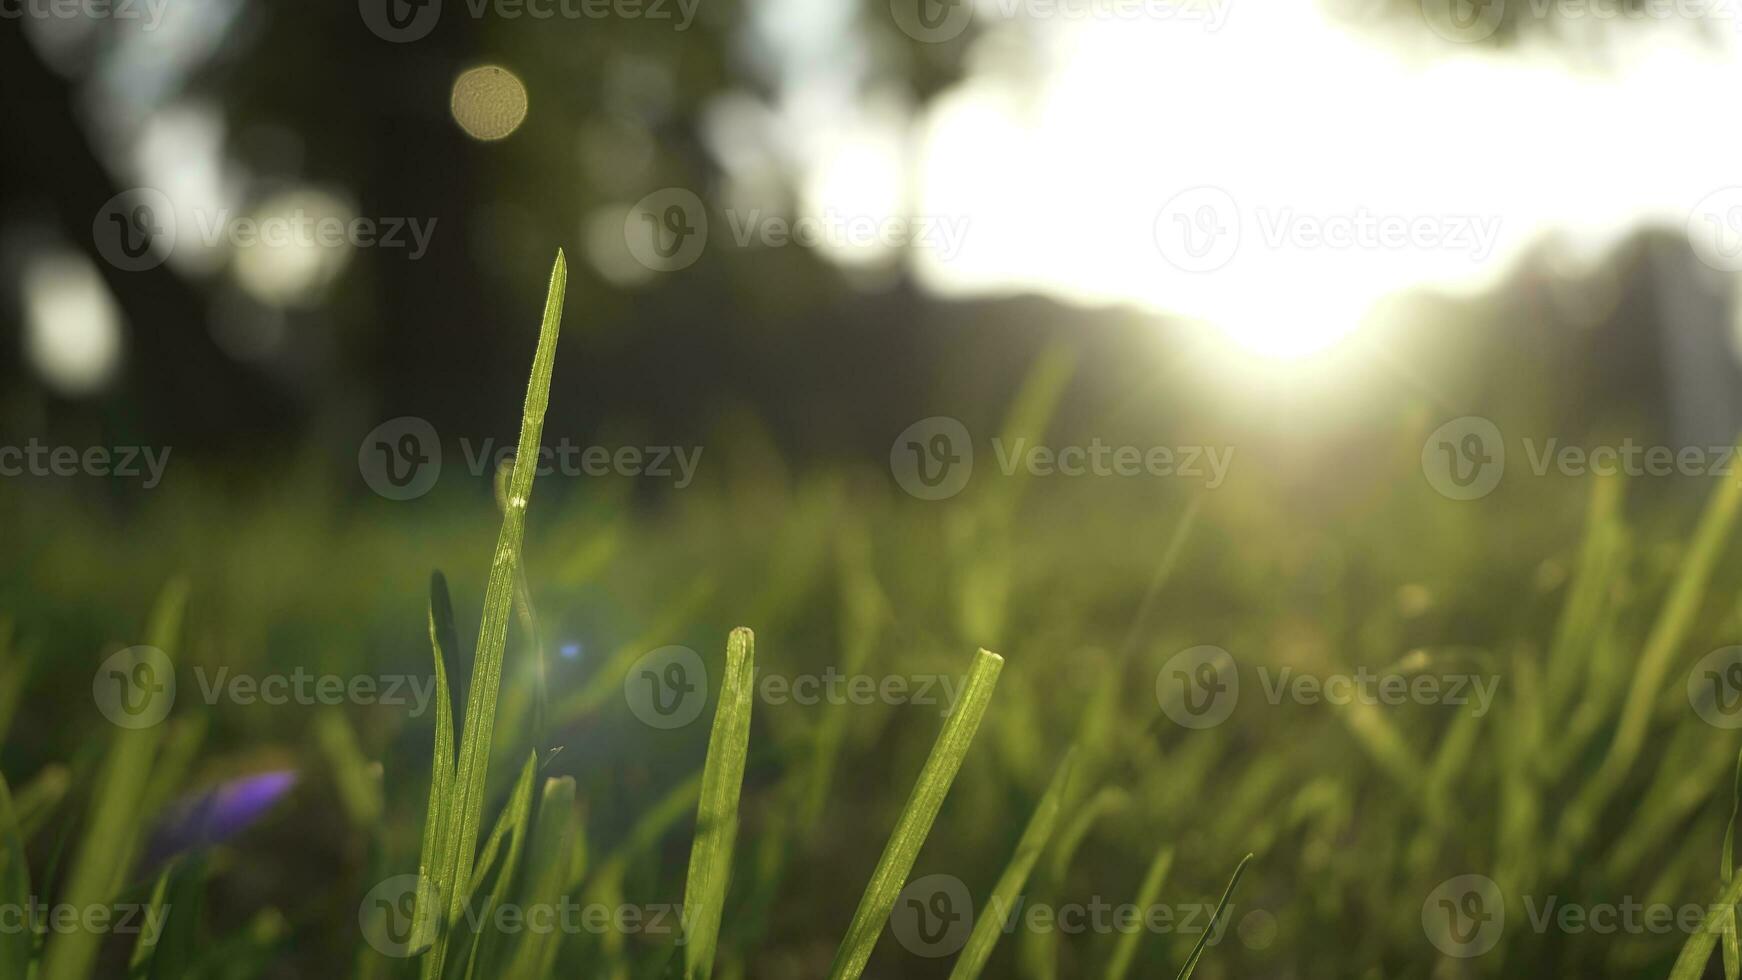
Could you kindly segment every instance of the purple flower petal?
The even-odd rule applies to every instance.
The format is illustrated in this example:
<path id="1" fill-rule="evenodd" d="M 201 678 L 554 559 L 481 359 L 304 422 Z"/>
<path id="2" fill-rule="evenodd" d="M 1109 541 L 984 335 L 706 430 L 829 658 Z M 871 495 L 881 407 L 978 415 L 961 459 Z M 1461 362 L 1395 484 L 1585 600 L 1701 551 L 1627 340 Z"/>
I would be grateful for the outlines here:
<path id="1" fill-rule="evenodd" d="M 183 798 L 167 807 L 153 834 L 148 852 L 148 862 L 154 863 L 180 852 L 228 840 L 257 821 L 275 805 L 297 782 L 297 773 L 285 769 L 227 781 L 201 793 Z"/>

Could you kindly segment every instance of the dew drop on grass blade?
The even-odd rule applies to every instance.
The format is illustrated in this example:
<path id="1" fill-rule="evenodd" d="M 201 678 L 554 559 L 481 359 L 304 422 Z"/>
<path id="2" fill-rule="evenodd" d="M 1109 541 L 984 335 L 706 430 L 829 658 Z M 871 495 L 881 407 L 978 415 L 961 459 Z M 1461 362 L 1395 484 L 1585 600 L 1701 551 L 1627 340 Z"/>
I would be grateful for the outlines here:
<path id="1" fill-rule="evenodd" d="M 987 708 L 1003 665 L 1003 658 L 989 651 L 980 650 L 968 675 L 957 710 L 950 715 L 931 752 L 868 885 L 829 972 L 830 980 L 856 980 L 862 973 L 944 799 L 967 752 Z"/>

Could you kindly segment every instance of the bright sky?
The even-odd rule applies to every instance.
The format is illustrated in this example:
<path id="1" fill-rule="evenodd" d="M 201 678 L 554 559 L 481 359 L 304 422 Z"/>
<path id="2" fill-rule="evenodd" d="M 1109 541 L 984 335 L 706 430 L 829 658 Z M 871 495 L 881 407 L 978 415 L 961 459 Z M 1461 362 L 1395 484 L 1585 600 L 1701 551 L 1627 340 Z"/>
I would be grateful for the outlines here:
<path id="1" fill-rule="evenodd" d="M 926 108 L 908 136 L 913 213 L 968 223 L 960 242 L 908 250 L 922 283 L 940 294 L 961 296 L 1027 290 L 1089 304 L 1120 303 L 1208 320 L 1255 349 L 1286 356 L 1323 348 L 1355 329 L 1375 299 L 1416 286 L 1470 291 L 1494 282 L 1526 247 L 1548 233 L 1559 235 L 1576 268 L 1645 222 L 1694 231 L 1710 261 L 1742 267 L 1742 188 L 1742 136 L 1727 113 L 1729 94 L 1742 90 L 1735 20 L 1718 19 L 1703 43 L 1687 17 L 1628 24 L 1587 16 L 1573 27 L 1609 35 L 1605 70 L 1578 66 L 1542 41 L 1500 52 L 1444 40 L 1421 21 L 1388 33 L 1351 31 L 1309 0 L 1230 1 L 1200 17 L 1004 17 L 1026 0 L 984 0 L 974 12 L 986 30 L 969 54 L 970 76 Z M 888 127 L 869 124 L 836 137 L 818 160 L 809 207 L 852 213 L 886 207 L 891 178 L 874 175 L 879 153 L 860 148 Z"/>

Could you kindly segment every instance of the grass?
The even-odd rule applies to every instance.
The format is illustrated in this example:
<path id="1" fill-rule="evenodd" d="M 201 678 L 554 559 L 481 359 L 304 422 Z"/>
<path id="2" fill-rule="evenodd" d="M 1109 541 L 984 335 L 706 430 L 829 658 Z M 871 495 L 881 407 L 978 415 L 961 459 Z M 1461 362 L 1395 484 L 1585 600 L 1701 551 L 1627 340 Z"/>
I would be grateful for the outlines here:
<path id="1" fill-rule="evenodd" d="M 1540 482 L 1485 510 L 1398 490 L 1320 509 L 1321 527 L 1280 522 L 1259 489 L 1207 495 L 1118 486 L 1094 509 L 1038 480 L 995 481 L 947 506 L 920 506 L 849 472 L 780 477 L 759 466 L 650 513 L 609 485 L 534 490 L 532 466 L 515 463 L 490 522 L 484 493 L 345 512 L 299 486 L 275 506 L 172 499 L 129 518 L 147 531 L 118 536 L 100 520 L 55 523 L 54 548 L 31 526 L 0 526 L 24 544 L 0 587 L 11 620 L 1 625 L 0 907 L 40 896 L 78 905 L 139 904 L 166 917 L 150 938 L 82 928 L 0 934 L 0 977 L 71 980 L 99 977 L 623 978 L 1090 977 L 1449 976 L 1735 977 L 1734 827 L 1742 800 L 1742 739 L 1691 711 L 1685 679 L 1699 658 L 1742 634 L 1734 540 L 1742 489 L 1718 482 L 1696 516 L 1686 497 L 1628 501 L 1621 482 Z M 341 674 L 410 672 L 434 681 L 427 715 L 390 706 L 202 705 L 188 671 L 220 665 L 261 673 L 300 664 Z M 1284 667 L 1324 675 L 1369 666 L 1411 677 L 1470 671 L 1502 680 L 1486 714 L 1444 705 L 1268 703 L 1256 671 Z M 298 788 L 234 839 L 162 861 L 148 853 L 154 825 L 174 800 L 240 774 L 295 767 Z M 140 731 L 108 726 L 89 703 L 91 668 L 134 634 L 173 656 L 183 688 L 169 721 Z M 711 682 L 697 723 L 667 731 L 642 723 L 625 704 L 623 681 L 646 651 L 675 643 L 701 650 Z M 1173 654 L 1205 643 L 1233 652 L 1243 690 L 1229 721 L 1198 731 L 1170 722 L 1155 684 Z M 957 877 L 979 909 L 962 946 L 932 960 L 883 938 L 902 887 L 927 874 Z M 1467 873 L 1490 877 L 1508 902 L 1498 943 L 1469 960 L 1442 954 L 1423 929 L 1423 906 L 1440 883 Z M 1527 905 L 1547 897 L 1587 907 L 1630 900 L 1704 909 L 1694 929 L 1608 933 L 1533 925 Z M 950 700 L 783 701 L 761 682 L 833 670 L 877 678 L 948 679 Z M 1095 901 L 1213 910 L 1191 930 L 1039 930 L 1023 912 Z M 565 279 L 559 255 L 534 353 L 516 460 L 532 460 L 550 391 Z M 681 907 L 667 928 L 508 929 L 498 913 L 572 903 L 620 911 Z M 1072 373 L 1068 357 L 1048 355 L 1007 414 L 1006 437 L 1045 435 Z M 417 884 L 373 907 L 363 897 L 402 876 Z"/>

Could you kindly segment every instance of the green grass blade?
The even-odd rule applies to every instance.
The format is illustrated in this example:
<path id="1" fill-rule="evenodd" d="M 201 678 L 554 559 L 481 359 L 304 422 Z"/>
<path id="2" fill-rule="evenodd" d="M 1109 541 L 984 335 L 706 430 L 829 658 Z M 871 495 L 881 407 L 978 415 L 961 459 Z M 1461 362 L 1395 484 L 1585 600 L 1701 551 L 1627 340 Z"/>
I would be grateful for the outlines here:
<path id="1" fill-rule="evenodd" d="M 1728 885 L 1735 873 L 1734 854 L 1735 825 L 1742 812 L 1742 750 L 1739 750 L 1733 784 L 1732 806 L 1723 841 L 1721 861 L 1721 883 Z M 1739 946 L 1734 905 L 1724 908 L 1722 923 L 1723 930 L 1722 945 L 1726 980 L 1738 980 L 1738 976 L 1742 971 L 1742 946 Z"/>
<path id="2" fill-rule="evenodd" d="M 495 911 L 510 899 L 524 849 L 531 817 L 534 780 L 537 769 L 537 750 L 531 750 L 498 826 L 509 841 L 507 853 L 496 875 L 488 901 L 482 908 L 479 920 L 485 926 L 474 935 L 466 976 L 495 978 L 502 974 L 495 963 L 503 935 L 494 922 Z M 492 841 L 479 865 L 481 872 L 494 862 L 494 848 L 500 837 L 493 833 Z M 482 885 L 478 880 L 471 892 Z M 470 892 L 466 901 L 470 903 Z"/>
<path id="3" fill-rule="evenodd" d="M 1206 928 L 1200 935 L 1189 956 L 1177 976 L 1176 980 L 1189 980 L 1193 973 L 1211 936 L 1216 934 L 1216 927 L 1232 894 L 1254 855 L 1248 853 L 1239 863 L 1218 903 Z"/>
<path id="4" fill-rule="evenodd" d="M 686 882 L 685 909 L 691 923 L 684 948 L 685 980 L 708 980 L 712 972 L 721 919 L 729 881 L 738 824 L 738 808 L 745 767 L 751 723 L 754 676 L 754 635 L 749 629 L 740 627 L 729 634 L 727 660 L 703 772 L 696 830 Z"/>
<path id="5" fill-rule="evenodd" d="M 21 830 L 4 775 L 0 775 L 0 903 L 15 909 L 30 908 L 30 880 Z M 32 953 L 33 933 L 26 929 L 0 930 L 0 977 L 26 977 Z"/>
<path id="6" fill-rule="evenodd" d="M 159 725 L 134 729 L 118 729 L 97 777 L 84 832 L 62 893 L 61 903 L 85 910 L 111 901 L 116 885 L 127 871 L 141 825 L 140 812 L 164 726 Z M 90 976 L 103 935 L 81 928 L 57 934 L 45 951 L 42 980 L 83 980 Z M 149 645 L 168 653 L 176 646 L 187 590 L 179 580 L 166 587 L 156 604 L 147 633 Z"/>
<path id="7" fill-rule="evenodd" d="M 446 843 L 454 781 L 454 719 L 445 661 L 452 654 L 455 641 L 452 607 L 444 577 L 438 572 L 431 575 L 429 619 L 436 687 L 436 724 L 431 783 L 419 863 L 420 886 L 416 892 L 412 949 L 423 949 L 435 943 L 452 883 L 452 854 Z M 439 976 L 439 956 L 428 956 L 423 963 L 423 977 Z"/>
<path id="8" fill-rule="evenodd" d="M 134 978 L 148 976 L 154 953 L 161 937 L 150 932 L 142 931 L 129 960 L 128 975 Z M 166 901 L 169 883 L 176 866 L 174 861 L 162 870 L 155 883 L 148 905 L 151 913 L 160 914 Z"/>
<path id="9" fill-rule="evenodd" d="M 1136 906 L 1140 911 L 1155 907 L 1173 861 L 1174 851 L 1172 846 L 1165 846 L 1158 851 L 1147 872 L 1140 887 Z M 1134 960 L 1144 933 L 1143 928 L 1140 924 L 1131 930 L 1120 935 L 1117 941 L 1106 972 L 1106 980 L 1124 980 Z"/>
<path id="10" fill-rule="evenodd" d="M 980 649 L 964 684 L 958 709 L 950 715 L 933 748 L 868 885 L 829 972 L 830 980 L 857 980 L 865 966 L 979 726 L 989 704 L 1003 665 L 1001 656 Z"/>
<path id="11" fill-rule="evenodd" d="M 1639 658 L 1614 739 L 1596 774 L 1583 785 L 1582 792 L 1564 814 L 1560 842 L 1563 863 L 1584 841 L 1597 821 L 1603 806 L 1620 787 L 1643 746 L 1655 705 L 1662 691 L 1664 679 L 1695 618 L 1715 565 L 1729 539 L 1742 503 L 1742 480 L 1728 479 L 1721 482 L 1702 513 L 1693 538 Z"/>
<path id="12" fill-rule="evenodd" d="M 13 802 L 21 839 L 27 843 L 39 832 L 66 797 L 72 785 L 72 775 L 65 765 L 52 764 L 44 767 L 35 778 L 18 790 Z"/>
<path id="13" fill-rule="evenodd" d="M 527 854 L 530 877 L 525 891 L 528 907 L 555 907 L 563 900 L 568 883 L 570 856 L 578 830 L 575 811 L 576 785 L 573 777 L 560 777 L 546 781 Z M 560 940 L 558 934 L 527 931 L 505 976 L 519 980 L 543 980 L 552 974 Z"/>
<path id="14" fill-rule="evenodd" d="M 543 420 L 548 401 L 567 278 L 566 259 L 559 250 L 550 280 L 548 295 L 523 412 L 523 419 L 504 517 L 491 565 L 458 750 L 453 798 L 445 844 L 451 854 L 452 880 L 455 884 L 472 880 L 506 639 L 514 588 L 514 574 L 523 539 L 527 505 L 538 463 Z M 449 905 L 449 919 L 460 915 L 461 892 L 456 888 Z"/>
<path id="15" fill-rule="evenodd" d="M 200 944 L 198 927 L 208 869 L 208 857 L 200 853 L 185 861 L 179 861 L 166 870 L 159 883 L 162 895 L 154 891 L 152 907 L 157 917 L 158 931 L 148 944 L 143 935 L 140 949 L 146 949 L 150 964 L 149 977 L 153 980 L 180 980 L 190 974 L 190 966 L 210 950 Z"/>
<path id="16" fill-rule="evenodd" d="M 366 833 L 376 826 L 384 809 L 381 782 L 359 744 L 354 728 L 341 710 L 333 709 L 321 713 L 315 720 L 315 736 L 330 770 L 341 801 L 355 828 Z"/>
<path id="17" fill-rule="evenodd" d="M 1704 976 L 1711 952 L 1719 937 L 1723 915 L 1734 908 L 1742 897 L 1742 875 L 1735 875 L 1723 889 L 1715 905 L 1710 906 L 1700 928 L 1692 934 L 1684 945 L 1671 970 L 1668 980 L 1699 980 Z"/>
<path id="18" fill-rule="evenodd" d="M 0 617 L 0 745 L 4 744 L 11 727 L 16 709 L 25 687 L 33 658 L 13 643 L 13 627 L 10 618 Z"/>
<path id="19" fill-rule="evenodd" d="M 1006 910 L 1012 909 L 1033 868 L 1054 832 L 1068 784 L 1075 767 L 1076 751 L 1072 750 L 1060 764 L 1023 832 L 1015 851 L 999 879 L 951 973 L 950 980 L 978 980 L 1001 934 Z"/>

